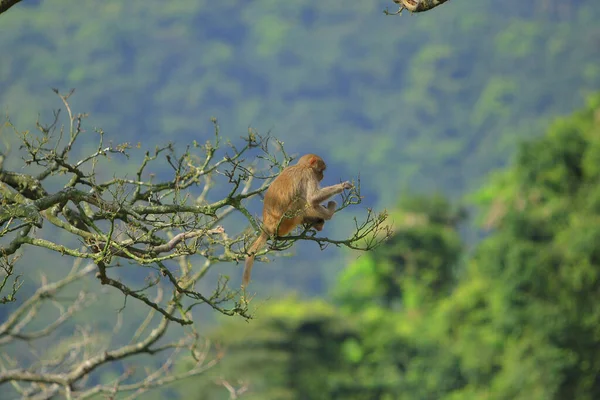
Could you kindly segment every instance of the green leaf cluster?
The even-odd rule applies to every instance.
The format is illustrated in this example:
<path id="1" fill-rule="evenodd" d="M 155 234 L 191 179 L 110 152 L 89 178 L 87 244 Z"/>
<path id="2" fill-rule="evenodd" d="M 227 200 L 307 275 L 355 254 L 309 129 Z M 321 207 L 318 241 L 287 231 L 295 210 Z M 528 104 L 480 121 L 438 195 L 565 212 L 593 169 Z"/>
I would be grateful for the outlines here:
<path id="1" fill-rule="evenodd" d="M 545 136 L 522 144 L 513 165 L 499 173 L 472 198 L 486 211 L 482 219 L 492 232 L 473 249 L 467 251 L 460 242 L 459 229 L 465 212 L 440 196 L 403 200 L 396 216 L 397 234 L 384 246 L 349 266 L 340 277 L 330 304 L 321 300 L 303 301 L 293 298 L 258 309 L 260 318 L 247 325 L 224 325 L 216 335 L 229 351 L 218 373 L 250 381 L 249 399 L 425 399 L 448 400 L 467 399 L 590 400 L 600 398 L 600 247 L 600 163 L 600 94 L 591 97 L 585 109 L 553 124 Z"/>

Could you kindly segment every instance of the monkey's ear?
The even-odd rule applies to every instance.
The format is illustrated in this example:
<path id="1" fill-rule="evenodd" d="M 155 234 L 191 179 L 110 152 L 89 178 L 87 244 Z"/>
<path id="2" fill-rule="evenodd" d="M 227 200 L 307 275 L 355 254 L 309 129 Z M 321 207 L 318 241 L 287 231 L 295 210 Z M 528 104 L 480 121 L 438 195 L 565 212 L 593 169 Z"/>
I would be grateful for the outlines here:
<path id="1" fill-rule="evenodd" d="M 309 161 L 309 165 L 312 167 L 313 166 L 318 162 L 318 158 L 315 156 L 313 156 Z"/>

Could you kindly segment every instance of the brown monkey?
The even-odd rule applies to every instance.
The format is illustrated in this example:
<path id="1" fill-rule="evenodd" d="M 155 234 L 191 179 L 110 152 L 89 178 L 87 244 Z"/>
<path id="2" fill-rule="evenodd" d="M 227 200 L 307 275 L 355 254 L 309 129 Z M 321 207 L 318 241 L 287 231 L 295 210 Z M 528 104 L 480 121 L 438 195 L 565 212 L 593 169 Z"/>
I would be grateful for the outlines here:
<path id="1" fill-rule="evenodd" d="M 353 188 L 352 184 L 348 181 L 321 189 L 319 183 L 323 178 L 326 165 L 322 158 L 313 154 L 308 154 L 301 157 L 295 165 L 285 168 L 282 172 L 271 184 L 265 194 L 263 205 L 263 231 L 250 248 L 245 263 L 242 286 L 247 287 L 250 280 L 251 272 L 256 252 L 264 246 L 271 235 L 284 236 L 291 232 L 298 224 L 307 223 L 319 231 L 323 229 L 324 222 L 331 219 L 337 206 L 336 201 L 329 201 L 327 207 L 321 206 L 322 202 L 346 189 Z"/>

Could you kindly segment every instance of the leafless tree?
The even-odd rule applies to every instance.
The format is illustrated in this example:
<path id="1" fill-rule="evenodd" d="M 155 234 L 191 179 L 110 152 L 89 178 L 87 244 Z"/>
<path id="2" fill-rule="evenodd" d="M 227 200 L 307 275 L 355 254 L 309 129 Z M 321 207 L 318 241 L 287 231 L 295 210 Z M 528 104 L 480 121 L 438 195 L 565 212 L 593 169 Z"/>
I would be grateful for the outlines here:
<path id="1" fill-rule="evenodd" d="M 66 297 L 64 293 L 71 286 L 93 273 L 97 268 L 92 262 L 81 268 L 84 259 L 76 259 L 72 270 L 63 278 L 51 283 L 44 279 L 38 290 L 9 315 L 0 326 L 0 386 L 11 384 L 2 390 L 2 398 L 49 399 L 58 396 L 70 399 L 88 399 L 102 394 L 106 398 L 114 398 L 118 392 L 130 399 L 136 398 L 149 390 L 200 374 L 215 365 L 221 357 L 210 351 L 210 342 L 202 339 L 193 326 L 188 327 L 184 335 L 174 339 L 167 338 L 167 330 L 172 321 L 166 317 L 155 318 L 156 310 L 151 308 L 144 318 L 140 318 L 139 326 L 127 344 L 111 345 L 111 340 L 88 326 L 77 324 L 70 329 L 65 328 L 77 313 L 98 300 L 99 295 L 82 290 Z M 111 381 L 96 383 L 99 379 L 93 373 L 106 365 L 118 365 L 122 373 Z M 56 316 L 54 321 L 46 323 L 40 328 L 33 328 L 42 313 L 48 313 L 47 306 L 55 306 Z M 193 361 L 193 366 L 185 371 L 174 372 L 173 366 L 178 357 L 184 354 Z M 141 368 L 139 358 L 144 355 L 160 357 L 156 363 Z M 123 318 L 121 313 L 117 313 L 115 327 L 111 333 L 115 334 L 121 329 Z M 154 302 L 159 302 L 164 292 L 159 286 Z M 165 310 L 172 313 L 176 306 L 174 302 Z"/>
<path id="2" fill-rule="evenodd" d="M 246 256 L 246 248 L 261 227 L 247 207 L 250 200 L 261 195 L 275 176 L 291 161 L 280 142 L 270 137 L 263 137 L 252 129 L 236 144 L 224 141 L 214 120 L 214 138 L 203 144 L 194 142 L 179 152 L 172 143 L 142 153 L 141 145 L 107 143 L 103 130 L 85 131 L 85 114 L 74 114 L 68 101 L 71 93 L 63 95 L 56 92 L 64 107 L 55 112 L 49 124 L 36 123 L 37 132 L 21 132 L 7 120 L 2 135 L 11 134 L 20 141 L 21 149 L 7 148 L 0 155 L 0 298 L 3 303 L 13 303 L 0 318 L 0 347 L 26 342 L 29 350 L 53 342 L 53 357 L 34 351 L 35 359 L 11 356 L 9 351 L 0 356 L 0 385 L 9 383 L 23 398 L 49 398 L 59 393 L 69 398 L 86 398 L 99 393 L 131 392 L 132 398 L 151 388 L 201 372 L 213 365 L 219 358 L 207 360 L 207 344 L 202 342 L 194 324 L 192 309 L 203 304 L 224 315 L 252 318 L 248 297 L 221 274 L 216 277 L 209 292 L 199 289 L 199 283 L 216 264 L 241 262 Z M 90 304 L 119 292 L 123 299 L 133 298 L 146 309 L 147 317 L 141 319 L 139 328 L 128 344 L 113 346 L 97 340 L 94 329 L 73 323 L 72 316 Z M 362 221 L 355 219 L 355 229 L 345 240 L 322 237 L 305 227 L 292 236 L 271 239 L 269 248 L 259 253 L 259 257 L 289 249 L 297 240 L 314 241 L 322 248 L 332 245 L 370 251 L 390 235 L 385 212 L 377 214 L 368 209 Z M 35 294 L 21 300 L 19 295 L 23 281 L 20 263 L 25 250 L 70 257 L 76 264 L 69 273 L 53 282 L 44 279 Z M 89 376 L 100 367 L 130 360 L 141 355 L 168 354 L 159 368 L 141 374 L 122 368 L 126 372 L 112 382 L 99 382 Z M 196 361 L 192 370 L 173 374 L 169 366 L 184 349 Z M 67 286 L 76 288 L 79 281 L 95 277 L 103 290 L 70 290 L 68 296 L 58 296 Z M 339 210 L 362 203 L 358 180 L 354 188 L 343 198 Z M 149 273 L 143 284 L 123 277 L 120 270 L 144 267 Z M 41 310 L 50 303 L 58 310 L 57 320 L 47 323 Z M 116 157 L 127 158 L 126 166 L 140 164 L 130 171 L 123 167 L 115 168 Z M 185 332 L 174 340 L 166 333 L 172 324 Z M 72 328 L 68 341 L 59 327 Z M 8 169 L 9 161 L 20 168 Z M 22 161 L 12 162 L 18 153 Z"/>

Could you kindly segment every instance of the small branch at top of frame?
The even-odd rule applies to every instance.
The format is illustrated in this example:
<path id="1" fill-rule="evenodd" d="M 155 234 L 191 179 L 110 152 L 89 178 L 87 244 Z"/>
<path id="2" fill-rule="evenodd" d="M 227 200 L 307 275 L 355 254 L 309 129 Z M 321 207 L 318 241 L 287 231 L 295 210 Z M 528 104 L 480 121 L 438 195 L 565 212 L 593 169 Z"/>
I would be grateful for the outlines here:
<path id="1" fill-rule="evenodd" d="M 401 14 L 403 10 L 407 10 L 412 13 L 416 13 L 428 11 L 444 3 L 449 0 L 393 0 L 396 4 L 400 5 L 399 9 L 395 12 L 391 12 L 386 9 L 383 14 L 390 15 L 397 15 Z"/>
<path id="2" fill-rule="evenodd" d="M 20 0 L 0 0 L 0 14 L 4 13 L 5 12 L 10 8 L 20 2 L 22 1 Z"/>

